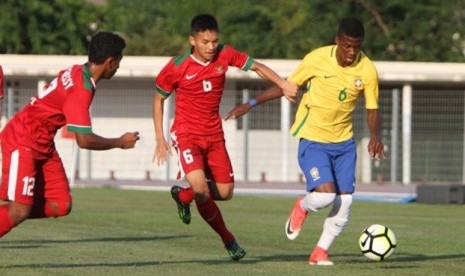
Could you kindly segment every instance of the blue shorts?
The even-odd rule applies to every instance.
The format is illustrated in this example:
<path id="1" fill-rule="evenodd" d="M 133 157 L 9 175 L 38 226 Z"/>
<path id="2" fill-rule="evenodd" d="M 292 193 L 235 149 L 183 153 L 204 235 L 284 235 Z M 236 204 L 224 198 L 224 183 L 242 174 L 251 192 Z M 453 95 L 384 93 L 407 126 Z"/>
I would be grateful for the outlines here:
<path id="1" fill-rule="evenodd" d="M 298 161 L 301 169 L 306 179 L 307 191 L 313 190 L 321 184 L 331 182 L 335 184 L 336 192 L 346 192 L 353 193 L 355 189 L 356 150 L 356 145 L 353 139 L 338 143 L 329 144 L 309 141 L 302 138 L 299 143 L 298 152 Z"/>

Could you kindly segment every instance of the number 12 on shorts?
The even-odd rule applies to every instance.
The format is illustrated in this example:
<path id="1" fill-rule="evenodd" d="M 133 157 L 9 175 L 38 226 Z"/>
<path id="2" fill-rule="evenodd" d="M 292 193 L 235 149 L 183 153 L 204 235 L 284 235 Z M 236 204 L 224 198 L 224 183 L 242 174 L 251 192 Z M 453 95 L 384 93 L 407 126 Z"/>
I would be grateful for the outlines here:
<path id="1" fill-rule="evenodd" d="M 22 195 L 27 196 L 33 196 L 33 190 L 35 183 L 35 178 L 33 177 L 29 177 L 27 176 L 23 178 L 23 188 Z"/>

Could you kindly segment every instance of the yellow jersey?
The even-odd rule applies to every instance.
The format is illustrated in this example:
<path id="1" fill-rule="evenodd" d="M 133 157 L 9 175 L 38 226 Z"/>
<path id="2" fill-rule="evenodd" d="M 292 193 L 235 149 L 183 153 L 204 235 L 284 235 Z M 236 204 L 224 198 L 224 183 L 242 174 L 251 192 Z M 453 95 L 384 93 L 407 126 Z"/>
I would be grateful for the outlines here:
<path id="1" fill-rule="evenodd" d="M 290 131 L 293 136 L 313 141 L 325 143 L 337 143 L 353 138 L 352 114 L 355 108 L 358 96 L 363 93 L 365 97 L 365 108 L 370 109 L 378 109 L 378 98 L 379 92 L 377 71 L 373 63 L 364 53 L 360 52 L 353 64 L 346 67 L 339 66 L 336 57 L 337 44 L 316 49 L 307 54 L 298 67 L 288 78 L 289 81 L 296 83 L 300 86 L 307 84 L 307 90 L 303 96 L 296 113 L 295 120 Z"/>

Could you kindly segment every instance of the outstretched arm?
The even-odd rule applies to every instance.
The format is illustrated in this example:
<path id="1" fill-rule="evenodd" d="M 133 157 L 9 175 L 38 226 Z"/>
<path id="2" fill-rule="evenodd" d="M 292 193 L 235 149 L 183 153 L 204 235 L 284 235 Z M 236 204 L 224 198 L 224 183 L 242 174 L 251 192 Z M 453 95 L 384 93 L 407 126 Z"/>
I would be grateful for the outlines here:
<path id="1" fill-rule="evenodd" d="M 134 148 L 136 143 L 139 139 L 139 132 L 128 132 L 117 138 L 105 138 L 93 133 L 90 134 L 76 133 L 76 140 L 79 147 L 82 148 L 92 150 L 107 150 L 115 148 L 127 149 Z"/>
<path id="2" fill-rule="evenodd" d="M 271 81 L 279 87 L 282 91 L 282 93 L 289 101 L 294 102 L 297 96 L 298 90 L 298 86 L 294 83 L 288 81 L 280 77 L 277 73 L 267 66 L 255 60 L 250 69 L 257 73 L 261 77 Z"/>
<path id="3" fill-rule="evenodd" d="M 277 85 L 273 85 L 264 91 L 255 98 L 251 99 L 246 103 L 241 104 L 233 108 L 224 118 L 226 121 L 230 118 L 234 119 L 239 117 L 249 112 L 252 107 L 256 105 L 261 104 L 268 101 L 279 98 L 283 96 L 283 90 L 279 87 Z"/>

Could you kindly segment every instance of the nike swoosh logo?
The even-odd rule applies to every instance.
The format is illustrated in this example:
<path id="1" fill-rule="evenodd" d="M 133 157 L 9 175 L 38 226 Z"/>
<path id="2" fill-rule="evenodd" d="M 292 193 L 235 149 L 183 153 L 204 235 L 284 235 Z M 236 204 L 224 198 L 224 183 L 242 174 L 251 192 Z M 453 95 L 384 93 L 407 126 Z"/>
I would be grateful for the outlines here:
<path id="1" fill-rule="evenodd" d="M 233 177 L 234 175 L 234 173 L 230 173 L 230 177 Z"/>
<path id="2" fill-rule="evenodd" d="M 291 229 L 291 220 L 290 220 L 288 225 L 287 226 L 286 231 L 288 235 L 289 233 L 289 235 L 293 234 L 293 231 Z"/>
<path id="3" fill-rule="evenodd" d="M 367 242 L 369 238 L 369 237 L 368 235 L 365 239 L 365 241 L 364 239 L 361 243 L 361 245 L 364 247 Z"/>
<path id="4" fill-rule="evenodd" d="M 325 80 L 326 79 L 334 77 L 331 75 L 324 75 Z"/>
<path id="5" fill-rule="evenodd" d="M 197 74 L 190 75 L 186 75 L 186 79 L 189 80 L 193 78 L 198 74 L 196 73 Z"/>

